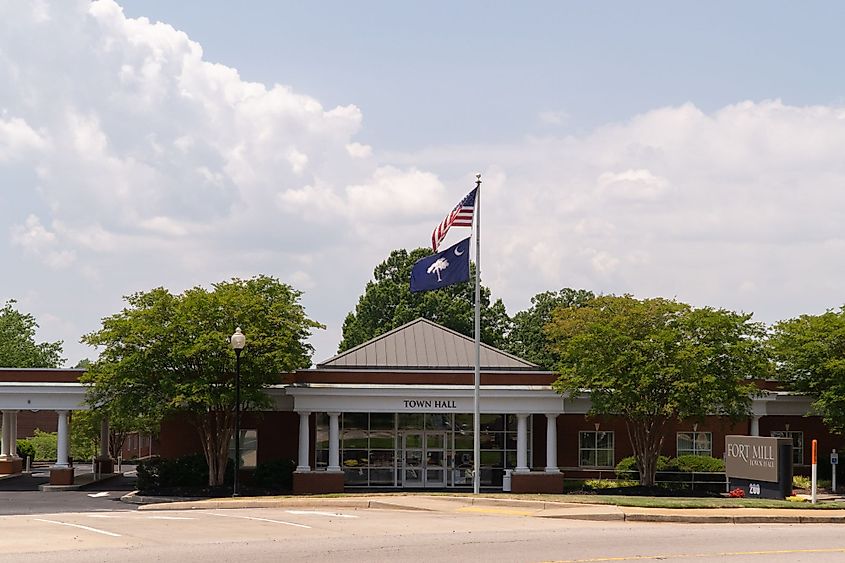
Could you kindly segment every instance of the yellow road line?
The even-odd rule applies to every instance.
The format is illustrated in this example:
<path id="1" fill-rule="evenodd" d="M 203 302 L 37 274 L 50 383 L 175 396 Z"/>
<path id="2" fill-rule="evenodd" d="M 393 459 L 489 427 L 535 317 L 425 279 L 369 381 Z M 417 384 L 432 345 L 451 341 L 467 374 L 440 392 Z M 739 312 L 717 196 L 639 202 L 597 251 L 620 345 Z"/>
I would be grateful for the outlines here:
<path id="1" fill-rule="evenodd" d="M 546 561 L 541 563 L 594 563 L 624 561 L 658 560 L 688 558 L 706 558 L 740 556 L 750 556 L 757 555 L 764 556 L 794 554 L 827 553 L 845 553 L 845 547 L 831 548 L 788 549 L 778 550 L 745 551 L 729 552 L 695 553 L 680 553 L 674 554 L 670 553 L 647 555 L 638 555 L 611 557 L 604 557 L 581 559 L 573 559 Z"/>

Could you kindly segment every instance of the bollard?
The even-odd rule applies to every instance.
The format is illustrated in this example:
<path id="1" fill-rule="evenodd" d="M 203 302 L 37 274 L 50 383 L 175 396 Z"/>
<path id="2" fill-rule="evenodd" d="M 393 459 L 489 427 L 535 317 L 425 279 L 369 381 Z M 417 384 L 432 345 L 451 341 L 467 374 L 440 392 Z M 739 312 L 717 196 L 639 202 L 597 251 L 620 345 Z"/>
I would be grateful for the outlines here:
<path id="1" fill-rule="evenodd" d="M 811 477 L 812 483 L 811 496 L 811 500 L 812 504 L 816 504 L 817 500 L 817 440 L 813 438 L 812 443 L 812 462 Z"/>
<path id="2" fill-rule="evenodd" d="M 25 472 L 29 474 L 32 472 L 32 457 L 28 454 L 25 459 Z"/>

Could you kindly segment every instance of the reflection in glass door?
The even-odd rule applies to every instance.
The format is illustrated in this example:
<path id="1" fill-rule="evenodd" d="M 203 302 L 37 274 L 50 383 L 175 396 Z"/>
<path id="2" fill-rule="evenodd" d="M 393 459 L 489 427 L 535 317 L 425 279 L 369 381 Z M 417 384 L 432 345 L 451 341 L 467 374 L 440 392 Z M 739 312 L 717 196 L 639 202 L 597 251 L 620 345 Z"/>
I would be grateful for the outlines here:
<path id="1" fill-rule="evenodd" d="M 402 472 L 402 486 L 407 487 L 446 487 L 447 451 L 447 441 L 445 432 L 421 432 L 407 432 L 403 435 Z"/>

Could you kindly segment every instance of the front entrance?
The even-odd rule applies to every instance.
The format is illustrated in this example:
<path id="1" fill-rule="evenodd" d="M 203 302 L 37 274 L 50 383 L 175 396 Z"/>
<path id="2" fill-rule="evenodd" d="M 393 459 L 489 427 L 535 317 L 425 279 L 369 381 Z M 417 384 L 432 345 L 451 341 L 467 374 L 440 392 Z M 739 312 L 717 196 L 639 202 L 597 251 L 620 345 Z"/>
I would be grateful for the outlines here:
<path id="1" fill-rule="evenodd" d="M 447 433 L 440 431 L 408 431 L 403 434 L 402 445 L 402 487 L 445 487 L 447 471 Z"/>

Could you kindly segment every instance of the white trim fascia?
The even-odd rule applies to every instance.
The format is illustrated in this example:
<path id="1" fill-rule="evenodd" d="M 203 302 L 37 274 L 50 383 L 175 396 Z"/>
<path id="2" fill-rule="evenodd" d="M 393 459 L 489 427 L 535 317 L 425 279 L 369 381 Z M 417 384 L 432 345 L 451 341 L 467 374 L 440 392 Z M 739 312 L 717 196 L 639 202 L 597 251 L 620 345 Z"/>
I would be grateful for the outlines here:
<path id="1" fill-rule="evenodd" d="M 85 401 L 85 386 L 79 383 L 13 382 L 0 382 L 0 409 L 9 410 L 85 410 L 89 408 Z"/>

